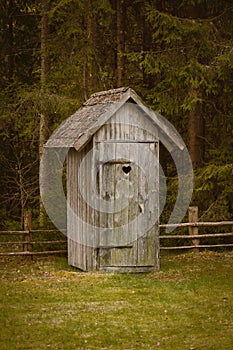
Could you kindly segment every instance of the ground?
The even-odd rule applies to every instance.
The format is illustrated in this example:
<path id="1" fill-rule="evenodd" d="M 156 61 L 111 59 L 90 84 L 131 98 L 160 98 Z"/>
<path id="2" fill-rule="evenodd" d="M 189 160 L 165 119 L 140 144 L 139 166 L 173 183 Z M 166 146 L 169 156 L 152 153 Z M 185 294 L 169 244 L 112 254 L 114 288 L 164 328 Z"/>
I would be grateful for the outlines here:
<path id="1" fill-rule="evenodd" d="M 41 257 L 33 260 L 22 258 L 1 259 L 0 267 L 1 277 L 0 282 L 1 304 L 0 318 L 1 326 L 0 348 L 4 350 L 25 349 L 55 349 L 64 350 L 91 349 L 159 349 L 166 350 L 179 349 L 213 349 L 220 350 L 233 348 L 233 252 L 194 252 L 178 255 L 161 256 L 161 270 L 153 273 L 134 274 L 85 273 L 68 266 L 66 257 Z"/>

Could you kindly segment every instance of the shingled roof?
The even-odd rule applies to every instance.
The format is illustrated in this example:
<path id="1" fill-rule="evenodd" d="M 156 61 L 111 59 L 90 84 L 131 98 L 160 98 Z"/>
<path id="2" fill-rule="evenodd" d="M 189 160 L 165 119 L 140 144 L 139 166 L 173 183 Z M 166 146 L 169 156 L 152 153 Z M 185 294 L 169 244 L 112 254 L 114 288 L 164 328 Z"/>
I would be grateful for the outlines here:
<path id="1" fill-rule="evenodd" d="M 139 96 L 131 88 L 125 87 L 114 89 L 95 93 L 83 104 L 81 108 L 70 117 L 65 120 L 54 132 L 45 145 L 46 148 L 69 148 L 73 147 L 77 150 L 79 150 L 85 146 L 99 128 L 107 122 L 111 117 L 121 106 L 127 102 L 132 102 L 137 104 L 147 116 L 159 131 L 159 137 L 166 147 L 171 150 L 175 146 L 182 150 L 185 146 L 183 143 L 177 133 L 170 123 L 166 123 L 166 119 L 157 113 L 146 107 L 146 106 Z"/>

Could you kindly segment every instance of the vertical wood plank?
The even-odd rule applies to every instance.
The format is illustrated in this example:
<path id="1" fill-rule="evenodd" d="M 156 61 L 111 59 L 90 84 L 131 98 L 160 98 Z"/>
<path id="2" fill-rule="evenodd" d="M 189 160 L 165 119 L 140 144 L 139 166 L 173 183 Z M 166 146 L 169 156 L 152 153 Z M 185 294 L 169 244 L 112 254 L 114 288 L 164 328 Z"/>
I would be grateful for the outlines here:
<path id="1" fill-rule="evenodd" d="M 138 165 L 139 163 L 139 145 L 129 143 L 127 147 L 128 147 L 128 157 L 132 160 L 135 156 L 136 162 L 131 162 L 130 166 L 132 169 L 129 174 L 129 192 L 131 196 L 129 200 L 128 217 L 128 222 L 129 226 L 128 229 L 128 233 L 129 237 L 132 237 L 131 243 L 133 244 L 133 248 L 127 252 L 129 261 L 131 266 L 135 266 L 138 265 L 138 232 L 139 228 L 138 221 L 138 215 L 140 215 L 140 210 L 138 202 L 138 190 L 139 178 L 140 170 Z M 125 119 L 127 127 L 128 133 L 132 139 L 134 141 L 139 139 L 140 131 L 136 125 L 137 123 L 137 111 L 134 104 L 127 104 L 126 107 Z"/>

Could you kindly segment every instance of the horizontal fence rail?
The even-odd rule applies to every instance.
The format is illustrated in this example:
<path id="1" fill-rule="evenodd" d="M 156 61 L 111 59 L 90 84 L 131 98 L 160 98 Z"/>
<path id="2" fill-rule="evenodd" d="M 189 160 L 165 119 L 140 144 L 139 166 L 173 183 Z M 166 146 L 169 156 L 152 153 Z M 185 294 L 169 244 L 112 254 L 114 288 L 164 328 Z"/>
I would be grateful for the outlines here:
<path id="1" fill-rule="evenodd" d="M 207 233 L 199 234 L 199 228 L 212 227 L 214 228 L 231 226 L 231 231 L 233 228 L 233 221 L 203 222 L 199 222 L 197 214 L 198 210 L 197 207 L 189 207 L 189 222 L 176 224 L 163 224 L 159 225 L 160 229 L 172 228 L 177 229 L 183 229 L 188 228 L 189 234 L 160 234 L 159 238 L 161 243 L 160 250 L 179 250 L 192 249 L 196 250 L 203 249 L 227 247 L 233 247 L 233 243 L 219 243 L 218 241 L 212 244 L 209 244 L 210 240 L 233 237 L 233 232 L 211 233 Z M 41 235 L 44 235 L 52 233 L 60 233 L 59 229 L 32 229 L 31 220 L 31 213 L 26 212 L 24 216 L 24 230 L 0 231 L 0 236 L 7 236 L 8 240 L 0 242 L 0 247 L 15 246 L 21 247 L 22 251 L 11 251 L 9 252 L 0 250 L 0 256 L 30 256 L 39 255 L 62 254 L 67 254 L 67 238 L 63 236 L 60 238 L 55 237 L 54 240 L 41 238 Z M 173 246 L 166 245 L 166 241 L 174 242 L 174 240 L 191 240 L 190 245 L 177 245 L 177 243 Z M 17 237 L 22 236 L 22 240 L 9 240 L 13 235 Z M 208 244 L 202 244 L 200 243 L 201 239 L 208 239 Z M 61 245 L 65 249 L 56 249 L 53 247 L 57 244 Z M 40 248 L 35 249 L 36 244 L 37 245 L 48 247 L 43 250 Z M 40 238 L 37 241 L 36 237 Z"/>
<path id="2" fill-rule="evenodd" d="M 160 246 L 160 250 L 166 250 L 193 249 L 197 250 L 200 248 L 209 248 L 232 247 L 233 243 L 229 243 L 205 244 L 200 244 L 200 239 L 206 239 L 210 240 L 218 238 L 222 238 L 233 237 L 233 232 L 211 233 L 199 234 L 199 228 L 204 228 L 209 227 L 213 228 L 220 227 L 225 227 L 230 226 L 232 231 L 233 225 L 233 221 L 202 222 L 198 221 L 198 207 L 194 206 L 189 208 L 188 212 L 189 214 L 189 222 L 185 223 L 173 224 L 163 224 L 159 225 L 160 229 L 170 228 L 177 229 L 181 229 L 188 228 L 190 234 L 183 234 L 185 235 L 177 234 L 168 234 L 170 235 L 162 234 L 160 236 L 160 241 L 172 240 L 176 239 L 177 240 L 181 240 L 186 239 L 192 241 L 190 245 Z"/>
<path id="3" fill-rule="evenodd" d="M 221 237 L 228 237 L 233 236 L 233 232 L 229 232 L 231 233 L 224 233 L 208 234 L 190 235 L 162 235 L 158 238 L 163 239 L 191 239 L 198 238 L 196 239 L 203 238 L 209 238 L 214 237 L 212 238 Z"/>
<path id="4" fill-rule="evenodd" d="M 66 254 L 67 252 L 67 250 L 51 250 L 47 251 L 31 251 L 13 252 L 8 252 L 0 253 L 0 256 L 24 256 L 43 255 L 60 254 Z"/>
<path id="5" fill-rule="evenodd" d="M 0 256 L 29 256 L 40 255 L 63 254 L 67 254 L 67 240 L 61 233 L 58 229 L 32 229 L 32 220 L 30 212 L 25 212 L 24 219 L 24 230 L 0 231 L 0 236 L 5 236 L 9 239 L 6 241 L 0 241 L 0 247 L 12 246 L 16 246 L 20 247 L 23 251 L 0 251 Z M 44 239 L 44 235 L 52 234 L 50 233 L 59 233 L 62 235 L 62 239 L 55 237 L 55 239 Z M 13 235 L 17 237 L 22 236 L 22 240 L 9 240 Z M 46 245 L 47 249 L 35 248 L 36 244 L 42 247 Z M 59 244 L 64 248 L 62 249 L 55 249 L 54 247 Z M 40 239 L 36 239 L 37 236 Z M 50 245 L 51 249 L 48 249 Z M 41 240 L 41 235 L 43 236 Z"/>
<path id="6" fill-rule="evenodd" d="M 214 248 L 229 247 L 233 247 L 233 244 L 213 244 L 209 245 L 196 245 L 182 246 L 178 246 L 166 247 L 164 246 L 160 247 L 160 250 L 178 250 L 189 249 L 193 249 L 206 248 L 206 249 L 210 248 Z"/>
<path id="7" fill-rule="evenodd" d="M 186 223 L 172 224 L 162 224 L 158 226 L 161 228 L 169 228 L 186 227 L 206 227 L 227 226 L 231 226 L 233 225 L 233 221 L 222 221 L 218 222 L 190 222 Z"/>

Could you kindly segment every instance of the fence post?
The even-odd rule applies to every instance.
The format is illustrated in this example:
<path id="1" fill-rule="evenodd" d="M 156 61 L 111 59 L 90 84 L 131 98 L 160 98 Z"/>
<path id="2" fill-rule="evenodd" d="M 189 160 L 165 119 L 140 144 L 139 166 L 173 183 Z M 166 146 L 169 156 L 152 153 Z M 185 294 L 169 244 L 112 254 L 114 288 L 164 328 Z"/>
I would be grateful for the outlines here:
<path id="1" fill-rule="evenodd" d="M 32 243 L 31 245 L 32 239 L 31 233 L 32 225 L 32 217 L 31 212 L 26 211 L 24 214 L 24 231 L 28 231 L 23 234 L 23 241 L 27 243 L 23 243 L 23 251 L 28 252 L 32 252 Z"/>
<path id="2" fill-rule="evenodd" d="M 196 206 L 192 206 L 188 208 L 189 220 L 190 223 L 194 222 L 198 222 L 198 207 Z M 189 226 L 189 235 L 198 235 L 198 227 Z M 193 245 L 197 246 L 197 248 L 194 249 L 198 251 L 198 246 L 199 246 L 200 242 L 200 240 L 198 239 L 193 239 L 192 241 Z"/>

